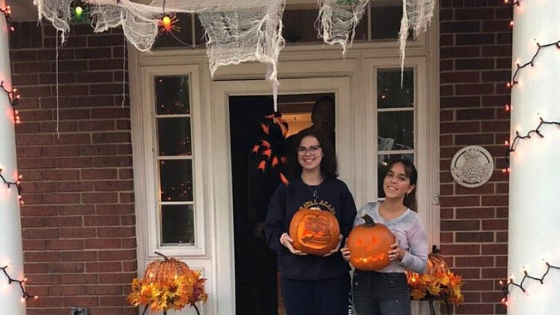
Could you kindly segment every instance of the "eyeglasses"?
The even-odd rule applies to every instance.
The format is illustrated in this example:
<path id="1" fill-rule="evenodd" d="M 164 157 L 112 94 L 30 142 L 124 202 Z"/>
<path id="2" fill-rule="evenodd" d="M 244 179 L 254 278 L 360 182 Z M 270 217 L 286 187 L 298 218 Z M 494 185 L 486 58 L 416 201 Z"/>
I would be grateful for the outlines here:
<path id="1" fill-rule="evenodd" d="M 313 145 L 315 146 L 311 146 L 308 148 L 301 146 L 300 146 L 296 148 L 297 154 L 302 156 L 307 154 L 308 153 L 312 155 L 316 155 L 321 149 L 321 146 L 319 145 Z"/>

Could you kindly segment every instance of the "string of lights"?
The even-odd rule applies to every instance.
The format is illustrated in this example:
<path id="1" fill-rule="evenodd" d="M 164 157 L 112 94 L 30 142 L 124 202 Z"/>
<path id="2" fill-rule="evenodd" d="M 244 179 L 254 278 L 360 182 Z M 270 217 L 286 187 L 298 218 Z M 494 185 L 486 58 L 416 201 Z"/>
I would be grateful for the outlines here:
<path id="1" fill-rule="evenodd" d="M 38 299 L 38 296 L 33 296 L 28 293 L 25 289 L 23 284 L 27 281 L 27 277 L 22 280 L 15 279 L 10 276 L 7 271 L 8 266 L 3 266 L 5 267 L 0 267 L 7 278 L 8 280 L 8 284 L 17 283 L 18 283 L 22 292 L 22 299 L 26 300 L 30 298 Z"/>
<path id="2" fill-rule="evenodd" d="M 518 82 L 517 78 L 522 69 L 523 69 L 529 66 L 534 66 L 534 64 L 535 60 L 542 50 L 546 48 L 553 47 L 560 49 L 560 40 L 557 41 L 542 45 L 537 42 L 536 44 L 538 48 L 534 55 L 532 56 L 531 60 L 521 65 L 520 63 L 516 63 L 517 68 L 513 76 L 511 81 L 507 83 L 507 87 L 512 87 L 517 84 L 518 84 Z"/>
<path id="3" fill-rule="evenodd" d="M 0 81 L 0 93 L 4 92 L 8 98 L 9 103 L 13 110 L 14 120 L 15 123 L 20 123 L 20 118 L 16 106 L 20 97 L 16 88 L 8 90 L 4 84 L 4 81 Z M 27 280 L 27 278 L 23 278 L 22 280 L 12 278 L 8 272 L 8 267 L 7 265 L 0 268 L 7 279 L 9 285 L 16 283 L 19 285 L 22 293 L 22 302 L 31 298 L 38 299 L 38 296 L 33 296 L 26 291 L 24 284 Z M 21 174 L 15 182 L 8 180 L 2 173 L 4 167 L 0 166 L 0 183 L 6 185 L 9 191 L 13 185 L 17 190 L 19 202 L 22 204 L 24 203 L 21 195 L 22 189 L 20 184 Z M 0 8 L 0 12 L 4 15 L 8 26 L 11 31 L 14 31 L 14 27 L 10 25 L 12 21 L 10 16 L 11 12 L 10 6 L 6 6 L 5 8 Z"/>
<path id="4" fill-rule="evenodd" d="M 506 164 L 507 162 L 507 168 L 502 171 L 506 172 L 510 172 L 509 163 L 510 165 L 510 154 L 515 151 L 515 148 L 519 141 L 527 139 L 531 139 L 531 134 L 535 134 L 544 139 L 544 136 L 541 132 L 541 128 L 545 125 L 555 125 L 560 127 L 560 122 L 556 121 L 546 121 L 539 117 L 540 122 L 538 126 L 534 129 L 528 131 L 526 135 L 522 135 L 516 130 L 516 135 L 511 144 L 507 141 L 504 142 L 508 147 L 505 154 Z"/>
<path id="5" fill-rule="evenodd" d="M 502 304 L 507 305 L 508 297 L 511 292 L 510 287 L 517 287 L 522 290 L 522 292 L 526 293 L 526 289 L 524 285 L 525 280 L 529 279 L 533 280 L 538 281 L 542 284 L 544 284 L 544 280 L 549 273 L 551 269 L 555 269 L 560 270 L 560 266 L 556 266 L 550 265 L 547 261 L 546 264 L 547 268 L 544 274 L 540 277 L 529 275 L 527 271 L 523 269 L 524 275 L 521 282 L 517 283 L 513 281 L 513 277 L 510 277 L 509 281 L 505 286 L 503 281 L 499 282 L 502 287 L 502 291 L 504 296 L 502 299 Z"/>
<path id="6" fill-rule="evenodd" d="M 10 16 L 11 14 L 11 7 L 9 6 L 4 7 L 6 8 L 0 8 L 0 12 L 4 15 L 8 26 L 11 31 L 13 31 L 15 30 L 13 26 L 11 24 L 12 21 Z"/>
<path id="7" fill-rule="evenodd" d="M 17 89 L 13 88 L 11 91 L 6 89 L 4 85 L 4 81 L 0 81 L 0 85 L 1 91 L 3 91 L 8 97 L 9 102 L 13 109 L 14 121 L 14 122 L 18 124 L 22 121 L 20 119 L 18 110 L 16 108 L 17 103 L 20 99 L 20 95 L 17 93 Z"/>
<path id="8" fill-rule="evenodd" d="M 559 122 L 550 121 L 545 121 L 540 117 L 540 122 L 536 129 L 530 130 L 525 136 L 521 136 L 517 130 L 516 133 L 516 137 L 512 140 L 511 144 L 507 140 L 504 145 L 508 146 L 505 153 L 506 168 L 502 169 L 504 173 L 510 173 L 510 154 L 515 151 L 515 147 L 519 140 L 531 139 L 531 134 L 535 134 L 543 138 L 545 138 L 540 131 L 540 128 L 544 125 L 552 125 L 552 124 L 560 126 Z M 518 78 L 522 70 L 530 66 L 533 67 L 536 59 L 543 49 L 554 47 L 560 49 L 560 40 L 542 45 L 537 42 L 536 44 L 538 48 L 530 60 L 522 64 L 519 62 L 516 63 L 516 69 L 510 81 L 506 83 L 507 88 L 511 88 L 519 83 Z M 503 0 L 504 4 L 511 6 L 520 6 L 521 0 Z M 507 113 L 513 108 L 510 104 L 506 104 L 504 108 Z M 509 25 L 513 26 L 514 23 L 512 19 Z"/>
<path id="9" fill-rule="evenodd" d="M 11 186 L 15 186 L 17 188 L 18 196 L 20 204 L 22 204 L 24 203 L 21 196 L 22 189 L 20 184 L 20 180 L 18 180 L 15 182 L 8 181 L 1 173 L 3 169 L 0 166 L 0 178 L 5 185 L 6 185 L 8 189 L 11 189 Z M 19 179 L 23 178 L 22 177 L 20 174 Z"/>

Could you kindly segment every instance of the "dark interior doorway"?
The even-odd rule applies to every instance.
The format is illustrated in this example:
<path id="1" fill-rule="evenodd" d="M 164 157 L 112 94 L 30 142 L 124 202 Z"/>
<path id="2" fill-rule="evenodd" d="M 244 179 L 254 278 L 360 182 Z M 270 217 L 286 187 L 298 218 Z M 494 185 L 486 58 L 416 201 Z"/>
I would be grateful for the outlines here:
<path id="1" fill-rule="evenodd" d="M 272 96 L 264 95 L 251 96 L 229 96 L 230 137 L 233 197 L 234 238 L 236 307 L 236 315 L 285 315 L 277 282 L 276 255 L 269 250 L 263 237 L 260 224 L 264 221 L 269 199 L 279 182 L 269 181 L 261 186 L 259 199 L 256 203 L 250 193 L 251 163 L 251 150 L 262 135 L 261 128 L 263 117 L 273 113 L 273 105 Z M 295 133 L 311 125 L 311 111 L 316 100 L 325 94 L 299 94 L 297 95 L 282 95 L 278 97 L 279 109 L 290 126 L 288 135 Z"/>

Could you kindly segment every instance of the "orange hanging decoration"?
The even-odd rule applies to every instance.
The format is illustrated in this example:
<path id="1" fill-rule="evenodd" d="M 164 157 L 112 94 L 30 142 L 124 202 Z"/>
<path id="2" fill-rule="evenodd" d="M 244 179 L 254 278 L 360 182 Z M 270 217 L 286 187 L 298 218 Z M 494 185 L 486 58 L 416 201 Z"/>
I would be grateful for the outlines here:
<path id="1" fill-rule="evenodd" d="M 181 29 L 175 24 L 179 21 L 178 18 L 174 15 L 164 15 L 161 19 L 159 23 L 160 28 L 161 32 L 167 32 L 178 31 Z"/>

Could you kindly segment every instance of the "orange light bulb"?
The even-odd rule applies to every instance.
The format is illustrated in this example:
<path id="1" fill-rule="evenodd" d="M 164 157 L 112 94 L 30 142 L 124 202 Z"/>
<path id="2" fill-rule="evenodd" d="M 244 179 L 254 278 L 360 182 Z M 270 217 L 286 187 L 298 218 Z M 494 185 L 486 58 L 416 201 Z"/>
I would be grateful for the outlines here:
<path id="1" fill-rule="evenodd" d="M 167 31 L 171 31 L 172 26 L 171 19 L 169 16 L 164 16 L 161 21 L 162 21 L 163 28 Z"/>

